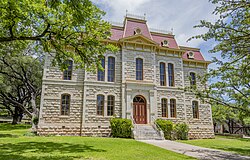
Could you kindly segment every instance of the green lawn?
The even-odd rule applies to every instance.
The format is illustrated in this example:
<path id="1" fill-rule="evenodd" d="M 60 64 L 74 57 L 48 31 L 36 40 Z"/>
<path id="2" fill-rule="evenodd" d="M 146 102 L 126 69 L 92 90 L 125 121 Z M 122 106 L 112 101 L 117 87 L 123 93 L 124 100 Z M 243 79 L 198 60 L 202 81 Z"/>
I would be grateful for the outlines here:
<path id="1" fill-rule="evenodd" d="M 216 149 L 228 151 L 236 153 L 243 155 L 250 156 L 250 139 L 246 139 L 233 137 L 223 136 L 216 136 L 216 138 L 214 139 L 208 139 L 192 140 L 178 141 L 180 142 L 194 145 L 204 147 Z"/>
<path id="2" fill-rule="evenodd" d="M 161 160 L 174 159 L 172 160 L 192 159 L 192 158 L 179 154 L 159 148 L 154 146 L 138 142 L 132 139 L 125 139 L 103 138 L 80 137 L 52 136 L 48 137 L 28 136 L 23 136 L 28 130 L 29 126 L 25 125 L 19 125 L 14 127 L 10 125 L 0 124 L 0 160 L 45 160 L 78 160 L 76 159 L 85 160 L 134 160 L 132 159 L 141 160 Z"/>

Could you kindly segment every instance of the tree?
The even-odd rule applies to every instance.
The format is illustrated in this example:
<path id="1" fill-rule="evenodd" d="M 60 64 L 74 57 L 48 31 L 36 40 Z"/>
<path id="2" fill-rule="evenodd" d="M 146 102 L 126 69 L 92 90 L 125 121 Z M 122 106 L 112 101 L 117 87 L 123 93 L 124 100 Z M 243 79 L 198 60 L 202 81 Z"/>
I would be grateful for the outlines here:
<path id="1" fill-rule="evenodd" d="M 38 50 L 34 51 L 33 45 L 26 48 L 26 45 L 22 46 L 16 47 L 16 43 L 13 43 L 14 47 L 10 45 L 8 50 L 5 50 L 6 52 L 0 56 L 0 86 L 1 84 L 0 93 L 0 104 L 10 111 L 13 117 L 13 121 L 12 124 L 16 124 L 22 113 L 24 113 L 30 117 L 30 118 L 35 119 L 38 115 L 37 99 L 39 98 L 41 92 L 42 70 L 42 63 L 39 58 L 41 57 L 34 58 L 34 52 L 36 51 L 38 54 Z M 32 123 L 33 128 L 35 128 L 34 122 Z M 24 50 L 19 50 L 21 48 Z"/>
<path id="2" fill-rule="evenodd" d="M 214 23 L 203 20 L 196 27 L 200 27 L 207 28 L 208 32 L 204 34 L 192 37 L 190 40 L 196 38 L 201 38 L 206 41 L 210 40 L 214 40 L 218 44 L 209 51 L 212 53 L 221 54 L 222 59 L 216 59 L 212 60 L 219 66 L 215 69 L 211 69 L 207 75 L 202 80 L 204 84 L 210 78 L 216 78 L 218 81 L 211 83 L 209 87 L 204 90 L 200 91 L 193 89 L 189 89 L 201 98 L 208 100 L 212 104 L 218 104 L 232 108 L 241 111 L 244 115 L 249 117 L 250 113 L 250 2 L 246 0 L 210 0 L 212 3 L 217 5 L 217 6 L 212 14 L 219 15 L 219 19 Z"/>
<path id="3" fill-rule="evenodd" d="M 0 0 L 0 42 L 2 45 L 8 46 L 10 41 L 18 43 L 22 40 L 22 43 L 29 43 L 32 41 L 37 42 L 33 45 L 42 45 L 44 51 L 50 54 L 54 57 L 53 64 L 66 67 L 62 64 L 68 59 L 73 59 L 76 65 L 83 68 L 95 70 L 96 66 L 100 66 L 100 59 L 106 51 L 114 51 L 115 47 L 111 45 L 103 43 L 103 40 L 108 38 L 110 35 L 110 25 L 102 19 L 104 12 L 99 9 L 88 0 L 17 0 Z"/>
<path id="4" fill-rule="evenodd" d="M 35 52 L 27 54 L 27 47 L 43 49 L 41 53 L 51 54 L 53 58 L 53 64 L 58 65 L 63 69 L 67 67 L 64 63 L 67 59 L 72 59 L 77 67 L 81 67 L 88 70 L 96 70 L 96 67 L 101 68 L 100 60 L 107 51 L 117 51 L 114 46 L 104 42 L 110 35 L 110 25 L 102 19 L 104 12 L 99 9 L 89 0 L 17 0 L 0 0 L 0 60 L 1 65 L 0 78 L 0 82 L 3 87 L 0 90 L 0 101 L 14 115 L 19 114 L 18 112 L 23 112 L 34 119 L 37 115 L 37 111 L 36 100 L 40 93 L 41 77 L 41 64 L 38 59 L 33 58 L 37 56 Z M 17 109 L 17 113 L 12 109 Z M 28 108 L 32 105 L 32 109 Z"/>

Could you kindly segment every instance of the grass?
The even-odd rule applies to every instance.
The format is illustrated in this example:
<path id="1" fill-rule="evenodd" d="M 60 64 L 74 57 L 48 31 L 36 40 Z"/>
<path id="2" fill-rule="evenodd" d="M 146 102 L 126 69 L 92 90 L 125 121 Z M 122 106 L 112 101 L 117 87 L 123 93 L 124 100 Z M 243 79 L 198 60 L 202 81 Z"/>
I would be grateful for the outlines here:
<path id="1" fill-rule="evenodd" d="M 234 137 L 226 136 L 216 136 L 216 138 L 214 139 L 208 139 L 190 140 L 184 140 L 178 142 L 180 142 L 189 144 L 203 147 L 217 149 L 232 152 L 243 155 L 250 156 L 250 139 L 246 139 Z"/>
<path id="2" fill-rule="evenodd" d="M 18 125 L 14 127 L 9 124 L 0 124 L 0 160 L 86 160 L 132 160 L 136 159 L 151 160 L 164 160 L 171 159 L 176 160 L 193 159 L 193 158 L 180 154 L 169 151 L 147 144 L 136 141 L 132 139 L 124 139 L 104 138 L 63 136 L 51 136 L 47 137 L 31 136 L 22 136 L 27 133 L 30 126 L 24 125 Z"/>

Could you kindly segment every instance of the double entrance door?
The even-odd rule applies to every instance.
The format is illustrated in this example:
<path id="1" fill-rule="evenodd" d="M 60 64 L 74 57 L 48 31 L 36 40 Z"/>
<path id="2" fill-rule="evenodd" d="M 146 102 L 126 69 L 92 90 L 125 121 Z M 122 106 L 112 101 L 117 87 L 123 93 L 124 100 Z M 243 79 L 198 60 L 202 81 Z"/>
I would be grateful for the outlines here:
<path id="1" fill-rule="evenodd" d="M 140 96 L 136 96 L 133 100 L 133 117 L 135 121 L 136 124 L 146 124 L 147 122 L 147 114 L 146 101 L 144 97 Z"/>

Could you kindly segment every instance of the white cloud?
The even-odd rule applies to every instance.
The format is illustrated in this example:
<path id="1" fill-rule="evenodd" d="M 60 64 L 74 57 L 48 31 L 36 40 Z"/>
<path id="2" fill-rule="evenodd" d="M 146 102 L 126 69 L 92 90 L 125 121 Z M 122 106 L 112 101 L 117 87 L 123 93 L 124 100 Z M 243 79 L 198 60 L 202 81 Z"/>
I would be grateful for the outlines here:
<path id="1" fill-rule="evenodd" d="M 212 13 L 214 6 L 207 0 L 91 0 L 106 12 L 107 14 L 105 18 L 110 21 L 122 22 L 127 10 L 131 13 L 142 15 L 146 12 L 146 18 L 148 22 L 149 27 L 167 30 L 171 30 L 173 27 L 175 36 L 179 45 L 184 45 L 188 46 L 197 47 L 204 41 L 200 40 L 193 40 L 187 43 L 186 40 L 191 37 L 205 32 L 205 30 L 201 29 L 193 28 L 194 25 L 198 24 L 200 20 L 205 19 L 203 20 L 214 21 L 215 17 Z"/>

